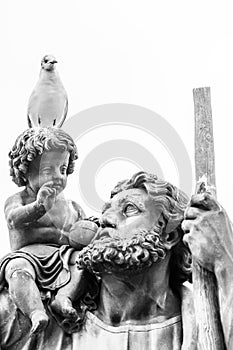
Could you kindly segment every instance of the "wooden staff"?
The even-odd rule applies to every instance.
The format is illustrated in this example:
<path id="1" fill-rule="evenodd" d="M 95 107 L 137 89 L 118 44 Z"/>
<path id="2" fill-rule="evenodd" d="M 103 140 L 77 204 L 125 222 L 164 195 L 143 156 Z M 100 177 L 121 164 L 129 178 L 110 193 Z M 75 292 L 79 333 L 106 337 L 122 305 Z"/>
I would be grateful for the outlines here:
<path id="1" fill-rule="evenodd" d="M 226 349 L 220 316 L 220 312 L 218 296 L 217 282 L 214 273 L 207 270 L 202 267 L 193 258 L 193 276 L 194 304 L 197 324 L 198 338 L 198 349 L 203 350 L 224 350 Z M 206 190 L 216 197 L 215 174 L 215 167 L 214 148 L 211 103 L 210 88 L 207 87 L 203 88 L 198 88 L 193 90 L 195 118 L 195 163 L 197 190 L 199 193 Z"/>

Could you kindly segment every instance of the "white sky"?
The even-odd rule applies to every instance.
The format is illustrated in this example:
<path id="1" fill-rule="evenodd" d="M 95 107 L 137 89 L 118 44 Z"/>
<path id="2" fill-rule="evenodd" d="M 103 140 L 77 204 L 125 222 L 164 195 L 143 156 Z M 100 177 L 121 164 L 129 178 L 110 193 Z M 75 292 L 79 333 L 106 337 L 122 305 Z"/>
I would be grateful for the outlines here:
<path id="1" fill-rule="evenodd" d="M 3 213 L 3 206 L 7 197 L 18 190 L 9 177 L 7 154 L 19 133 L 27 128 L 26 113 L 29 96 L 37 80 L 42 56 L 48 53 L 54 54 L 59 62 L 57 67 L 69 97 L 69 117 L 88 108 L 108 103 L 128 103 L 138 105 L 154 111 L 167 120 L 177 132 L 183 141 L 192 161 L 194 157 L 193 148 L 193 104 L 192 89 L 196 87 L 211 86 L 215 142 L 217 187 L 219 200 L 233 219 L 233 211 L 231 200 L 233 193 L 231 156 L 233 141 L 232 137 L 233 99 L 233 27 L 231 1 L 175 0 L 177 1 L 99 0 L 40 1 L 24 0 L 12 0 L 1 3 L 1 77 L 0 81 L 1 91 L 2 129 L 1 144 L 1 212 L 0 216 L 1 232 L 0 256 L 9 250 L 7 230 Z M 135 165 L 121 160 L 116 167 L 116 161 L 100 167 L 96 181 L 97 192 L 104 198 L 116 181 L 136 170 Z M 81 163 L 83 150 L 98 139 L 98 133 L 95 129 L 95 136 L 86 134 L 86 139 L 80 140 L 79 154 Z M 100 128 L 101 139 L 105 137 L 111 137 L 111 129 Z M 82 204 L 78 190 L 69 189 L 76 201 Z M 172 181 L 173 172 L 165 167 L 169 160 L 163 166 L 165 175 Z M 143 140 L 138 136 L 138 143 L 143 145 Z M 130 134 L 132 138 L 136 135 L 132 129 Z M 174 184 L 178 180 L 174 172 Z M 126 131 L 122 130 L 121 135 Z"/>

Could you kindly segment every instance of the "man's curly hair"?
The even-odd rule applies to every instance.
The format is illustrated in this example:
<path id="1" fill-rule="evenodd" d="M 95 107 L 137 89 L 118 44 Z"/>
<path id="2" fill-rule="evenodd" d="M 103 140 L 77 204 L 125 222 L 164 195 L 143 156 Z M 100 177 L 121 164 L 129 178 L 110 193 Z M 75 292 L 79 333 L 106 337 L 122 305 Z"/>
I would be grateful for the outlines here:
<path id="1" fill-rule="evenodd" d="M 67 170 L 67 174 L 73 173 L 75 160 L 78 158 L 77 148 L 72 138 L 65 132 L 62 129 L 53 127 L 45 127 L 41 128 L 30 128 L 24 131 L 16 140 L 14 145 L 9 153 L 10 174 L 12 177 L 13 182 L 15 182 L 19 187 L 27 185 L 27 174 L 30 161 L 31 162 L 45 151 L 54 150 L 58 150 L 67 151 L 70 153 L 69 162 Z"/>
<path id="2" fill-rule="evenodd" d="M 170 262 L 170 285 L 175 286 L 179 285 L 187 280 L 191 281 L 191 253 L 187 246 L 184 244 L 182 239 L 184 234 L 181 226 L 184 216 L 184 212 L 187 206 L 189 200 L 186 194 L 168 182 L 160 179 L 155 175 L 141 171 L 133 175 L 131 179 L 122 181 L 118 183 L 111 193 L 111 198 L 115 196 L 118 193 L 128 189 L 137 188 L 142 188 L 162 207 L 162 213 L 165 223 L 164 231 L 168 232 L 177 231 L 181 239 L 177 245 L 173 247 Z"/>

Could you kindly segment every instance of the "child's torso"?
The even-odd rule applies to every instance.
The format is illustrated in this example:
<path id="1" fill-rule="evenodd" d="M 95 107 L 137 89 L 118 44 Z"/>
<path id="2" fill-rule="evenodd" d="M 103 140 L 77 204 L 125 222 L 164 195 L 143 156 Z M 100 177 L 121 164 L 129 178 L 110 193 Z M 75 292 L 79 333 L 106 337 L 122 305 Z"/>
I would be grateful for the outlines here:
<path id="1" fill-rule="evenodd" d="M 57 200 L 53 207 L 42 217 L 36 222 L 42 226 L 50 227 L 55 227 L 62 230 L 67 231 L 69 231 L 71 227 L 76 221 L 80 219 L 79 217 L 79 213 L 75 210 L 71 200 L 66 200 L 62 199 L 58 200 Z"/>
<path id="2" fill-rule="evenodd" d="M 74 223 L 82 218 L 82 213 L 79 209 L 79 205 L 74 205 L 72 201 L 64 198 L 64 195 L 60 195 L 51 209 L 47 212 L 39 219 L 35 221 L 24 224 L 20 227 L 9 229 L 9 233 L 11 246 L 11 249 L 14 250 L 24 247 L 31 244 L 53 244 L 57 245 L 68 244 L 67 239 L 62 239 L 61 237 L 63 233 L 67 236 L 69 231 L 71 227 Z M 31 197 L 26 195 L 25 191 L 21 193 L 22 205 L 26 205 L 34 202 L 36 200 Z"/>

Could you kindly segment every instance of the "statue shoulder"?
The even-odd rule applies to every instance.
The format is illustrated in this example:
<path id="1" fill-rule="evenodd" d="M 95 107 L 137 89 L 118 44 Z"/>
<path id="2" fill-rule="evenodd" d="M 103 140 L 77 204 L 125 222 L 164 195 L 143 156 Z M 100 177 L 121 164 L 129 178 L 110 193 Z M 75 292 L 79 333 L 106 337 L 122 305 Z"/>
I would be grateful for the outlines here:
<path id="1" fill-rule="evenodd" d="M 20 205 L 24 205 L 25 200 L 27 196 L 25 190 L 18 192 L 12 195 L 6 199 L 4 207 L 4 211 L 8 209 L 6 208 L 12 207 L 16 207 Z"/>

